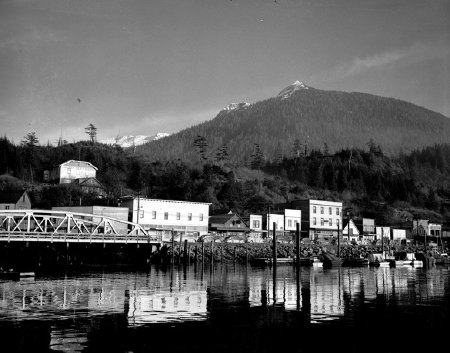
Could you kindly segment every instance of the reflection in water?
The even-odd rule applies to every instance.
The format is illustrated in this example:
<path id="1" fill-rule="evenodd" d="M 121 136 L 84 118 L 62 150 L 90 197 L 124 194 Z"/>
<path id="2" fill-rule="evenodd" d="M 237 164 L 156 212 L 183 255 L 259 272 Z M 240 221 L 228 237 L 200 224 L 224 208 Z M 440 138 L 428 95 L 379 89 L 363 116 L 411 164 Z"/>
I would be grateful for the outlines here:
<path id="1" fill-rule="evenodd" d="M 393 269 L 387 268 L 341 268 L 328 270 L 305 268 L 297 271 L 295 267 L 278 266 L 275 274 L 271 268 L 254 268 L 240 265 L 212 266 L 208 265 L 167 268 L 151 267 L 148 272 L 83 273 L 75 276 L 38 278 L 34 281 L 0 281 L 0 337 L 15 346 L 15 351 L 27 351 L 31 343 L 37 352 L 37 345 L 53 351 L 95 351 L 96 347 L 109 347 L 110 351 L 139 351 L 148 348 L 147 334 L 142 330 L 150 330 L 164 341 L 169 338 L 172 348 L 188 348 L 195 343 L 189 338 L 200 333 L 212 338 L 224 329 L 237 340 L 234 349 L 239 351 L 251 343 L 261 351 L 268 351 L 272 344 L 268 337 L 282 337 L 300 332 L 307 332 L 312 337 L 316 326 L 324 328 L 333 323 L 333 334 L 347 333 L 351 330 L 376 330 L 379 325 L 392 330 L 415 321 L 425 330 L 446 327 L 449 322 L 450 275 L 447 268 L 417 269 L 410 267 Z M 198 351 L 225 351 L 230 343 L 221 336 L 214 347 L 200 341 L 194 344 Z M 188 335 L 189 339 L 184 343 L 171 341 L 172 329 L 183 327 L 178 336 Z M 318 349 L 305 341 L 292 347 L 308 351 Z M 286 348 L 291 348 L 289 341 L 282 341 Z M 248 333 L 241 337 L 242 330 Z"/>

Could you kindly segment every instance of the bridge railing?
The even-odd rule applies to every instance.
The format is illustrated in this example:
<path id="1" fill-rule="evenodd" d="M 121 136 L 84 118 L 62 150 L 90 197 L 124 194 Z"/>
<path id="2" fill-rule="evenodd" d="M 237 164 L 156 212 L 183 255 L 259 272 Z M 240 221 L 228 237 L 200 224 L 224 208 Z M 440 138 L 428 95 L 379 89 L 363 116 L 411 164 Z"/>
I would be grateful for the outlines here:
<path id="1" fill-rule="evenodd" d="M 50 237 L 53 239 L 68 238 L 84 239 L 82 240 L 93 239 L 97 240 L 100 238 L 109 240 L 113 239 L 128 240 L 140 240 L 149 239 L 154 242 L 160 242 L 159 237 L 151 234 L 139 224 L 107 216 L 83 213 L 47 210 L 35 210 L 31 209 L 23 210 L 0 210 L 0 234 L 6 235 L 7 234 L 11 237 L 22 237 L 26 234 L 28 238 L 39 237 Z"/>

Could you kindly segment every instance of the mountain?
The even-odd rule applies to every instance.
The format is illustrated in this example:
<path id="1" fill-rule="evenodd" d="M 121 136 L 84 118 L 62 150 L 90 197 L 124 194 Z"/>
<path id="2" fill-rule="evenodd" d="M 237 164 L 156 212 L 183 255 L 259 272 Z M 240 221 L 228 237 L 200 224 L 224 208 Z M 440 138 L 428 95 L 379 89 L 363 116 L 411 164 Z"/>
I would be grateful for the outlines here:
<path id="1" fill-rule="evenodd" d="M 99 142 L 101 143 L 114 145 L 118 145 L 123 148 L 126 148 L 134 146 L 138 146 L 149 142 L 158 140 L 170 135 L 167 133 L 158 133 L 152 136 L 139 135 L 133 136 L 134 135 L 123 136 L 119 136 L 114 138 L 105 139 Z"/>
<path id="2" fill-rule="evenodd" d="M 367 148 L 369 142 L 379 144 L 383 152 L 391 155 L 441 143 L 450 143 L 450 119 L 440 114 L 405 101 L 363 93 L 319 90 L 298 81 L 284 89 L 275 97 L 233 109 L 221 110 L 214 119 L 181 131 L 162 140 L 154 141 L 139 147 L 136 151 L 150 160 L 166 160 L 179 159 L 193 163 L 199 162 L 198 146 L 194 146 L 194 141 L 199 135 L 205 137 L 207 142 L 206 155 L 213 160 L 224 144 L 232 162 L 243 165 L 249 165 L 257 143 L 265 159 L 279 158 L 285 155 L 292 155 L 294 146 L 299 151 L 318 149 L 326 150 L 330 152 L 349 147 Z"/>
<path id="3" fill-rule="evenodd" d="M 282 99 L 286 99 L 290 97 L 293 93 L 299 90 L 305 89 L 309 89 L 309 87 L 304 84 L 305 83 L 299 81 L 295 81 L 293 84 L 288 86 L 281 91 L 277 96 L 278 97 Z"/>

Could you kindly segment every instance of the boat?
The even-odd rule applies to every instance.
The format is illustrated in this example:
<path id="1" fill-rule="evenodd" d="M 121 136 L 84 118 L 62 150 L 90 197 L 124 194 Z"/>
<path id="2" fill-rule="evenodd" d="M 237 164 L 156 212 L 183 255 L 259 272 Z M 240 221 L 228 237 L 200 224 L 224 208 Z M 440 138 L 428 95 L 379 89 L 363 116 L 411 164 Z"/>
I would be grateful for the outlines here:
<path id="1" fill-rule="evenodd" d="M 321 261 L 316 257 L 315 256 L 312 260 L 312 264 L 313 268 L 323 268 L 323 262 Z"/>
<path id="2" fill-rule="evenodd" d="M 272 265 L 273 263 L 273 258 L 269 257 L 267 258 L 255 258 L 251 261 L 255 264 L 262 265 Z M 276 261 L 277 264 L 293 264 L 295 261 L 295 259 L 290 257 L 286 258 L 277 258 Z"/>
<path id="3" fill-rule="evenodd" d="M 439 253 L 441 254 L 437 254 L 434 256 L 436 261 L 435 260 L 436 265 L 450 265 L 450 259 L 447 253 Z"/>
<path id="4" fill-rule="evenodd" d="M 357 257 L 348 257 L 343 260 L 342 266 L 347 267 L 358 267 L 367 266 L 369 265 L 369 261 L 367 258 Z"/>
<path id="5" fill-rule="evenodd" d="M 372 253 L 374 254 L 369 254 L 369 259 L 368 257 L 369 265 L 369 266 L 378 267 L 391 267 L 391 261 L 385 259 L 384 254 L 376 253 Z"/>
<path id="6" fill-rule="evenodd" d="M 28 272 L 10 271 L 0 271 L 0 279 L 13 280 L 19 280 L 29 278 L 33 278 L 35 277 L 35 273 L 33 272 Z"/>
<path id="7" fill-rule="evenodd" d="M 423 267 L 423 261 L 421 260 L 417 260 L 415 254 L 413 253 L 406 253 L 406 257 L 404 261 L 403 259 L 403 264 L 407 266 L 409 265 L 415 267 Z"/>
<path id="8" fill-rule="evenodd" d="M 321 255 L 321 259 L 324 267 L 341 267 L 343 264 L 344 260 L 332 254 L 328 253 L 324 253 Z"/>

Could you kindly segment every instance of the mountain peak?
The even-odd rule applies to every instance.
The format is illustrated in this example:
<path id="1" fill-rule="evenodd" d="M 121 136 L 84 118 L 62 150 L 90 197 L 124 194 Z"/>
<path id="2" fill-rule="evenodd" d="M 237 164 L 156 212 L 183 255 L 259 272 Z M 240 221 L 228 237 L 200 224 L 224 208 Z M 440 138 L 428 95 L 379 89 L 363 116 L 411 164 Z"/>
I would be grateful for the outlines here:
<path id="1" fill-rule="evenodd" d="M 153 141 L 161 139 L 170 135 L 171 134 L 165 133 L 158 133 L 155 135 L 150 136 L 142 135 L 133 135 L 119 136 L 112 138 L 105 139 L 99 142 L 106 144 L 117 145 L 123 148 L 134 147 L 132 146 L 137 146 Z"/>
<path id="2" fill-rule="evenodd" d="M 231 103 L 222 109 L 222 111 L 230 111 L 242 109 L 247 107 L 251 105 L 250 104 L 246 102 L 243 102 L 239 103 Z"/>
<path id="3" fill-rule="evenodd" d="M 279 98 L 284 99 L 288 98 L 296 91 L 304 89 L 306 90 L 310 88 L 302 82 L 297 80 L 292 84 L 283 89 L 278 95 L 277 97 L 281 97 Z"/>

